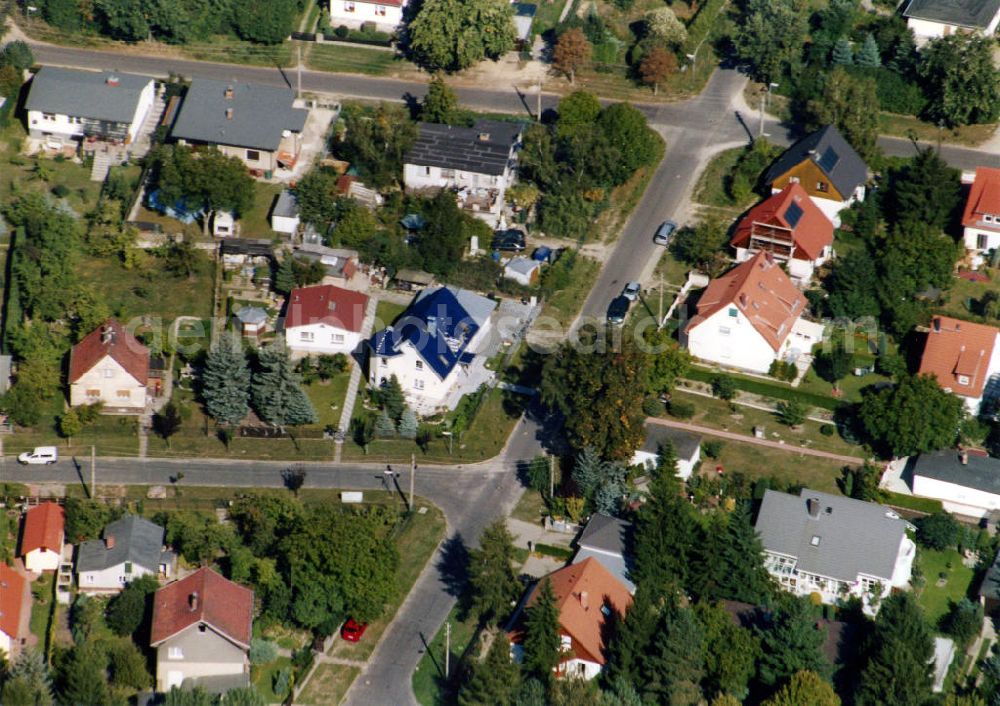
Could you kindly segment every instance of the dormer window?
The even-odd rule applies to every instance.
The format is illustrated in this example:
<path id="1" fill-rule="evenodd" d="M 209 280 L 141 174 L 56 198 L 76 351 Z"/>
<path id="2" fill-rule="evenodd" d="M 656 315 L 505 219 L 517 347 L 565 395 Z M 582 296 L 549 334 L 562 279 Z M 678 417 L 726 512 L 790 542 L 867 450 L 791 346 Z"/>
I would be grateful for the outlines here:
<path id="1" fill-rule="evenodd" d="M 820 545 L 821 541 L 821 537 L 817 535 L 813 535 L 810 541 L 811 546 L 816 547 Z"/>
<path id="2" fill-rule="evenodd" d="M 982 218 L 984 222 L 991 223 L 994 221 L 994 217 L 992 215 L 988 214 L 984 214 Z"/>
<path id="3" fill-rule="evenodd" d="M 968 376 L 964 375 L 958 375 L 957 378 L 958 384 L 965 386 L 970 385 L 970 380 Z"/>

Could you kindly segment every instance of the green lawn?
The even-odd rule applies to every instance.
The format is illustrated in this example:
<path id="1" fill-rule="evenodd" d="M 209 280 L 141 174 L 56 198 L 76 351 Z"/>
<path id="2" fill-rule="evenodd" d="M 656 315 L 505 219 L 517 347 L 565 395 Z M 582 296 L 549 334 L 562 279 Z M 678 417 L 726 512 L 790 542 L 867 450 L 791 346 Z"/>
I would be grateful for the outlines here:
<path id="1" fill-rule="evenodd" d="M 988 291 L 997 291 L 1000 286 L 1000 278 L 994 276 L 990 282 L 973 282 L 957 277 L 953 278 L 949 290 L 943 294 L 944 299 L 940 305 L 934 308 L 935 312 L 953 316 L 958 318 L 992 324 L 996 322 L 987 319 L 980 314 L 979 302 Z"/>
<path id="2" fill-rule="evenodd" d="M 370 48 L 360 45 L 325 43 L 313 45 L 310 49 L 306 59 L 307 68 L 320 71 L 355 73 L 380 76 L 399 71 L 415 72 L 413 65 L 401 60 L 397 60 L 394 52 Z"/>
<path id="3" fill-rule="evenodd" d="M 305 387 L 306 392 L 312 403 L 318 415 L 317 425 L 321 427 L 333 426 L 338 427 L 340 420 L 343 406 L 350 378 L 350 369 L 334 377 L 326 384 L 317 381 Z"/>
<path id="4" fill-rule="evenodd" d="M 855 402 L 859 402 L 861 398 L 861 389 L 882 382 L 890 382 L 892 378 L 874 373 L 859 377 L 855 376 L 852 372 L 837 383 L 841 393 L 840 400 Z M 817 375 L 814 368 L 808 372 L 797 389 L 806 392 L 832 396 L 833 385 Z M 856 365 L 871 367 L 875 359 L 857 361 Z"/>
<path id="5" fill-rule="evenodd" d="M 917 558 L 925 583 L 923 587 L 917 590 L 917 598 L 931 627 L 936 627 L 949 608 L 949 601 L 957 601 L 966 596 L 974 577 L 974 570 L 963 565 L 961 556 L 955 548 L 941 551 L 919 548 Z M 945 573 L 945 585 L 938 587 L 939 574 Z"/>
<path id="6" fill-rule="evenodd" d="M 241 230 L 240 235 L 245 238 L 273 238 L 278 234 L 270 228 L 269 214 L 275 199 L 286 187 L 282 184 L 274 184 L 255 181 L 255 195 L 252 206 L 247 213 L 241 214 L 240 223 Z"/>
<path id="7" fill-rule="evenodd" d="M 728 192 L 726 182 L 732 173 L 739 158 L 745 151 L 745 147 L 738 147 L 723 151 L 712 158 L 700 175 L 694 191 L 694 202 L 715 207 L 736 209 L 750 205 L 735 202 Z"/>
<path id="8" fill-rule="evenodd" d="M 452 703 L 444 676 L 445 629 L 443 625 L 429 645 L 412 676 L 412 687 L 417 700 L 422 706 L 441 706 Z M 451 624 L 450 663 L 450 675 L 453 679 L 460 668 L 460 661 L 475 634 L 476 622 L 469 617 L 464 621 L 460 620 L 460 609 L 456 606 L 452 610 L 447 619 Z"/>
<path id="9" fill-rule="evenodd" d="M 539 522 L 545 511 L 546 507 L 541 493 L 530 488 L 525 490 L 516 506 L 511 513 L 511 517 L 527 522 Z"/>
<path id="10" fill-rule="evenodd" d="M 553 317 L 565 331 L 578 314 L 590 290 L 600 271 L 600 263 L 590 258 L 578 254 L 571 273 L 571 284 L 566 288 L 556 292 L 544 302 L 542 316 Z"/>
<path id="11" fill-rule="evenodd" d="M 32 607 L 29 626 L 32 634 L 38 638 L 38 648 L 44 651 L 47 639 L 49 623 L 53 616 L 54 590 L 53 586 L 56 576 L 52 573 L 43 573 L 38 579 L 31 584 L 32 598 Z"/>
<path id="12" fill-rule="evenodd" d="M 281 669 L 287 667 L 291 670 L 291 659 L 288 657 L 279 657 L 274 661 L 264 665 L 255 665 L 251 667 L 251 681 L 263 697 L 266 703 L 275 703 L 281 701 L 283 695 L 275 694 L 273 690 L 275 677 Z"/>
<path id="13" fill-rule="evenodd" d="M 772 478 L 791 484 L 800 484 L 813 489 L 839 494 L 836 482 L 845 464 L 837 461 L 807 456 L 791 451 L 787 451 L 727 440 L 721 440 L 724 445 L 718 459 L 711 459 L 704 455 L 702 468 L 713 474 L 717 465 L 721 465 L 726 474 L 741 473 L 750 478 Z M 704 439 L 711 440 L 712 436 Z"/>
<path id="14" fill-rule="evenodd" d="M 296 703 L 312 706 L 337 706 L 343 699 L 348 689 L 360 672 L 360 668 L 341 664 L 323 663 L 316 667 L 304 689 L 296 700 Z"/>
<path id="15" fill-rule="evenodd" d="M 4 437 L 3 452 L 9 456 L 42 445 L 54 445 L 58 447 L 60 455 L 65 458 L 76 457 L 83 463 L 89 459 L 91 445 L 95 446 L 97 455 L 122 456 L 135 456 L 138 452 L 138 440 L 135 417 L 115 416 L 101 416 L 91 425 L 87 427 L 77 436 L 71 439 L 62 438 L 56 431 L 56 416 L 62 412 L 64 401 L 61 395 L 52 401 L 51 412 L 43 416 L 43 421 L 31 429 L 18 427 L 15 434 Z"/>
<path id="16" fill-rule="evenodd" d="M 377 302 L 375 320 L 373 328 L 374 332 L 380 330 L 391 324 L 407 309 L 406 305 L 396 303 L 385 299 L 382 299 Z"/>

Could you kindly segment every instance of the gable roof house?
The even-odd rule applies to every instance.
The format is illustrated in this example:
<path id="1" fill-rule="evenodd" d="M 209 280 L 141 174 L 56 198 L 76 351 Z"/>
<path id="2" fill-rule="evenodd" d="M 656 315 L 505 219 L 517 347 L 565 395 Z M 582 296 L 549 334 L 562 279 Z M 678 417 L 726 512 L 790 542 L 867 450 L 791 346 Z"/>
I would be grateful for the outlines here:
<path id="1" fill-rule="evenodd" d="M 515 181 L 518 149 L 523 128 L 521 124 L 484 119 L 480 119 L 471 127 L 419 123 L 415 143 L 404 158 L 403 180 L 407 191 L 451 189 L 455 191 L 460 206 L 494 227 L 498 225 L 503 208 L 506 189 Z"/>
<path id="2" fill-rule="evenodd" d="M 554 593 L 559 614 L 559 631 L 564 655 L 555 671 L 557 676 L 591 679 L 598 675 L 606 663 L 606 626 L 613 613 L 623 616 L 632 604 L 632 597 L 626 586 L 617 579 L 595 558 L 590 557 L 550 573 L 535 584 L 523 606 L 527 608 L 534 604 L 543 581 L 548 581 Z M 511 640 L 514 659 L 519 662 L 524 654 L 520 644 L 524 636 L 518 622 L 523 614 L 520 610 L 512 622 L 516 627 L 508 635 Z"/>
<path id="3" fill-rule="evenodd" d="M 978 166 L 967 196 L 962 219 L 964 247 L 973 254 L 974 263 L 978 267 L 984 260 L 984 256 L 992 250 L 1000 248 L 1000 169 Z"/>
<path id="4" fill-rule="evenodd" d="M 74 406 L 102 402 L 104 413 L 140 414 L 145 411 L 147 387 L 149 376 L 149 350 L 115 319 L 109 319 L 74 346 L 71 351 L 69 368 L 70 404 Z"/>
<path id="5" fill-rule="evenodd" d="M 837 228 L 840 224 L 839 212 L 864 199 L 868 172 L 867 165 L 833 125 L 828 125 L 801 139 L 785 151 L 771 166 L 765 174 L 765 181 L 771 188 L 773 193 L 783 191 L 790 183 L 799 183 L 811 199 Z"/>
<path id="6" fill-rule="evenodd" d="M 361 334 L 369 299 L 365 294 L 331 285 L 319 285 L 293 289 L 287 300 L 284 326 L 287 344 L 294 359 L 316 354 L 351 353 L 360 346 L 362 338 Z"/>
<path id="7" fill-rule="evenodd" d="M 682 332 L 681 340 L 695 357 L 724 366 L 766 374 L 774 361 L 779 359 L 794 362 L 801 356 L 809 353 L 814 345 L 822 340 L 823 325 L 805 320 L 806 299 L 768 252 L 760 252 L 720 277 L 711 281 L 698 300 L 695 314 Z"/>
<path id="8" fill-rule="evenodd" d="M 79 545 L 76 563 L 77 582 L 80 591 L 87 593 L 113 593 L 121 591 L 129 582 L 147 574 L 169 578 L 173 573 L 176 563 L 176 556 L 164 547 L 165 530 L 160 526 L 136 515 L 127 515 L 105 526 L 103 538 L 84 541 Z"/>
<path id="9" fill-rule="evenodd" d="M 636 586 L 629 578 L 627 552 L 633 525 L 629 522 L 598 512 L 591 516 L 576 542 L 578 549 L 572 560 L 572 564 L 579 564 L 590 558 L 595 559 L 613 576 L 627 588 L 630 594 L 634 594 Z"/>
<path id="10" fill-rule="evenodd" d="M 329 0 L 329 8 L 330 26 L 337 27 L 342 25 L 352 28 L 358 28 L 364 23 L 373 23 L 379 31 L 392 32 L 402 23 L 404 8 L 408 5 L 407 0 Z"/>
<path id="11" fill-rule="evenodd" d="M 1000 510 L 1000 460 L 983 454 L 971 453 L 965 450 L 947 449 L 923 454 L 910 462 L 912 471 L 911 478 L 912 491 L 914 495 L 940 500 L 946 511 L 968 517 L 986 517 Z"/>
<path id="12" fill-rule="evenodd" d="M 838 604 L 852 595 L 861 599 L 866 613 L 873 615 L 877 612 L 880 601 L 893 590 L 908 587 L 915 553 L 915 544 L 906 534 L 908 523 L 891 510 L 878 504 L 802 488 L 798 496 L 766 489 L 755 525 L 763 546 L 765 567 L 783 589 L 799 596 L 817 595 L 823 603 Z"/>
<path id="13" fill-rule="evenodd" d="M 730 244 L 736 251 L 736 260 L 741 263 L 759 252 L 769 252 L 777 262 L 786 263 L 789 275 L 798 283 L 807 284 L 811 279 L 815 269 L 821 266 L 834 255 L 833 249 L 834 229 L 833 223 L 812 201 L 800 183 L 791 183 L 783 189 L 751 208 L 738 224 Z"/>
<path id="14" fill-rule="evenodd" d="M 156 649 L 156 691 L 167 692 L 174 686 L 188 688 L 199 686 L 210 692 L 219 693 L 249 684 L 249 667 L 248 652 L 252 635 L 253 592 L 225 578 L 211 569 L 206 567 L 161 588 L 154 594 L 150 647 Z"/>
<path id="15" fill-rule="evenodd" d="M 691 476 L 701 459 L 701 436 L 652 422 L 647 422 L 644 426 L 644 442 L 634 453 L 629 465 L 639 465 L 648 470 L 654 470 L 659 460 L 660 448 L 669 443 L 672 447 L 677 460 L 677 477 L 685 480 Z"/>
<path id="16" fill-rule="evenodd" d="M 469 291 L 448 286 L 420 290 L 410 306 L 394 325 L 376 333 L 369 342 L 369 386 L 378 387 L 396 375 L 410 405 L 420 413 L 429 413 L 442 407 L 454 408 L 463 394 L 474 392 L 491 375 L 484 366 L 495 338 L 492 334 L 492 315 L 498 304 L 492 300 Z"/>
<path id="17" fill-rule="evenodd" d="M 920 45 L 932 38 L 942 37 L 960 33 L 965 34 L 974 33 L 989 37 L 994 35 L 1000 22 L 1000 0 L 910 0 L 902 14 Z"/>
<path id="18" fill-rule="evenodd" d="M 28 579 L 6 563 L 0 563 L 0 653 L 5 654 L 8 660 L 15 659 L 30 635 L 31 594 Z"/>
<path id="19" fill-rule="evenodd" d="M 135 142 L 145 121 L 152 113 L 155 101 L 155 83 L 150 77 L 117 72 L 100 72 L 44 66 L 32 78 L 25 106 L 27 113 L 27 125 L 30 136 L 61 144 L 74 140 L 93 139 L 126 144 Z"/>
<path id="20" fill-rule="evenodd" d="M 239 158 L 255 176 L 269 176 L 280 169 L 292 169 L 297 161 L 301 145 L 301 137 L 309 111 L 295 106 L 296 96 L 292 89 L 252 83 L 230 82 L 196 78 L 192 82 L 171 131 L 172 138 L 183 144 L 214 146 L 227 155 Z"/>
<path id="21" fill-rule="evenodd" d="M 24 561 L 25 569 L 32 572 L 57 571 L 61 561 L 64 538 L 65 514 L 63 508 L 55 502 L 44 502 L 27 510 L 24 516 L 19 555 Z"/>
<path id="22" fill-rule="evenodd" d="M 987 412 L 1000 392 L 1000 345 L 996 345 L 999 330 L 992 327 L 943 316 L 935 316 L 932 320 L 922 356 L 918 373 L 935 375 L 940 387 L 961 397 L 972 415 Z"/>

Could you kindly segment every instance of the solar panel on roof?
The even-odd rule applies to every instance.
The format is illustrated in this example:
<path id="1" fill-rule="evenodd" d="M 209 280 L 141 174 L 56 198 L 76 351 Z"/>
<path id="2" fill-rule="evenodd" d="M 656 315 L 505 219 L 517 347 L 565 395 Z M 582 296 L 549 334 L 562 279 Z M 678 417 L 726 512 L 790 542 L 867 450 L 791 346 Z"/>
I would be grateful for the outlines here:
<path id="1" fill-rule="evenodd" d="M 818 162 L 819 167 L 829 174 L 839 161 L 840 157 L 839 156 L 832 146 L 824 151 Z"/>
<path id="2" fill-rule="evenodd" d="M 785 211 L 785 221 L 793 228 L 795 228 L 803 214 L 802 208 L 796 203 L 792 202 Z"/>

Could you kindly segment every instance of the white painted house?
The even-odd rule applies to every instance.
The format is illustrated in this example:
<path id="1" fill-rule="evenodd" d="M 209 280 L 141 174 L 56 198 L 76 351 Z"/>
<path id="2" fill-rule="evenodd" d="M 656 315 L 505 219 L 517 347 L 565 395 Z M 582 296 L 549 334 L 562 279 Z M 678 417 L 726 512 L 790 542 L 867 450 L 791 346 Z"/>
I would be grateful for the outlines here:
<path id="1" fill-rule="evenodd" d="M 369 385 L 376 388 L 396 376 L 410 405 L 422 413 L 429 413 L 443 406 L 453 406 L 463 394 L 474 392 L 486 379 L 489 373 L 484 367 L 492 334 L 492 314 L 497 306 L 495 301 L 466 290 L 444 286 L 422 290 L 404 314 L 395 324 L 375 334 L 369 343 Z"/>
<path id="2" fill-rule="evenodd" d="M 522 126 L 518 123 L 481 119 L 471 127 L 419 123 L 416 142 L 405 156 L 403 173 L 404 185 L 408 191 L 421 191 L 447 189 L 454 190 L 460 207 L 494 227 L 498 224 L 504 203 L 506 190 L 516 180 L 517 152 L 521 138 Z"/>
<path id="3" fill-rule="evenodd" d="M 25 513 L 21 539 L 19 556 L 23 558 L 25 569 L 32 572 L 57 571 L 61 561 L 64 536 L 65 515 L 62 507 L 55 502 L 46 502 L 30 508 Z"/>
<path id="4" fill-rule="evenodd" d="M 140 414 L 145 411 L 147 387 L 149 376 L 149 350 L 115 320 L 110 319 L 74 346 L 71 352 L 69 369 L 70 401 L 71 406 L 99 403 L 104 403 L 103 411 L 107 413 Z"/>
<path id="5" fill-rule="evenodd" d="M 127 515 L 105 526 L 102 539 L 88 540 L 81 543 L 77 551 L 76 568 L 78 588 L 83 593 L 116 593 L 121 591 L 128 583 L 145 575 L 169 578 L 173 575 L 177 556 L 164 547 L 164 528 L 136 515 Z"/>
<path id="6" fill-rule="evenodd" d="M 919 455 L 912 463 L 912 490 L 914 495 L 940 500 L 946 511 L 969 517 L 984 517 L 1000 509 L 1000 460 L 980 453 L 949 449 Z"/>
<path id="7" fill-rule="evenodd" d="M 342 25 L 354 29 L 359 28 L 361 24 L 366 22 L 374 23 L 378 31 L 392 32 L 402 23 L 404 10 L 407 4 L 406 0 L 330 0 L 329 5 L 330 25 L 335 28 Z"/>
<path id="8" fill-rule="evenodd" d="M 317 285 L 293 290 L 287 300 L 285 316 L 285 338 L 293 358 L 300 358 L 304 356 L 343 353 L 348 355 L 360 347 L 362 327 L 369 298 L 362 293 L 345 289 L 332 285 Z"/>
<path id="9" fill-rule="evenodd" d="M 921 359 L 919 373 L 933 375 L 943 389 L 961 398 L 970 414 L 975 415 L 992 412 L 1000 392 L 1000 346 L 997 341 L 1000 330 L 989 326 L 960 320 L 944 316 L 935 316 L 932 320 Z"/>
<path id="10" fill-rule="evenodd" d="M 985 167 L 977 167 L 974 178 L 970 185 L 962 219 L 964 247 L 972 253 L 977 265 L 981 264 L 989 252 L 1000 247 L 1000 169 Z"/>
<path id="11" fill-rule="evenodd" d="M 106 141 L 129 144 L 135 140 L 145 120 L 153 109 L 155 97 L 155 82 L 149 77 L 117 72 L 101 72 L 45 66 L 36 73 L 31 82 L 25 106 L 27 113 L 27 127 L 31 136 L 62 144 L 85 138 L 94 138 Z"/>
<path id="12" fill-rule="evenodd" d="M 909 0 L 903 15 L 919 44 L 931 39 L 957 34 L 967 34 L 974 33 L 989 37 L 994 35 L 1000 22 L 1000 0 Z"/>
<path id="13" fill-rule="evenodd" d="M 723 366 L 766 374 L 775 360 L 794 362 L 801 356 L 809 354 L 814 345 L 822 340 L 824 325 L 805 320 L 806 299 L 769 253 L 760 252 L 720 277 L 711 281 L 698 300 L 696 314 L 682 331 L 682 342 L 696 358 Z"/>
<path id="14" fill-rule="evenodd" d="M 655 469 L 659 461 L 660 449 L 668 444 L 672 447 L 677 460 L 677 477 L 686 480 L 691 476 L 701 459 L 701 444 L 702 440 L 700 436 L 652 422 L 647 422 L 644 428 L 644 442 L 634 453 L 630 465 L 641 465 L 646 471 Z"/>
<path id="15" fill-rule="evenodd" d="M 907 589 L 917 548 L 907 534 L 909 524 L 889 508 L 873 503 L 803 488 L 798 496 L 766 489 L 755 525 L 763 546 L 765 567 L 784 590 L 799 596 L 817 596 L 822 603 L 837 605 L 853 596 L 861 599 L 866 614 L 876 614 L 881 601 L 894 589 Z"/>

